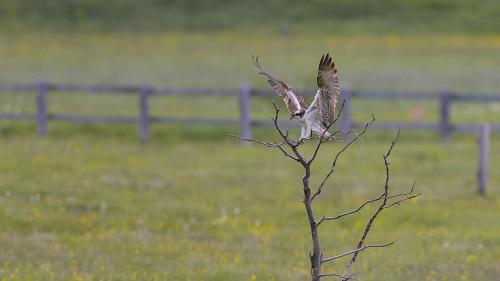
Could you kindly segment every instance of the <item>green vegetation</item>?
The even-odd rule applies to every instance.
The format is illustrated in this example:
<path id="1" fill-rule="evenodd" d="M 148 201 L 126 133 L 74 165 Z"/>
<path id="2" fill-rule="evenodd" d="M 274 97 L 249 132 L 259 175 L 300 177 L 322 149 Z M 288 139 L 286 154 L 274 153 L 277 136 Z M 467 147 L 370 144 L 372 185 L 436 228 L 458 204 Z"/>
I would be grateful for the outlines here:
<path id="1" fill-rule="evenodd" d="M 237 132 L 237 128 L 190 127 L 153 125 L 151 142 L 138 143 L 136 125 L 80 125 L 54 122 L 49 124 L 49 137 L 35 137 L 32 122 L 0 122 L 0 280 L 305 280 L 308 275 L 309 234 L 301 199 L 300 170 L 278 153 L 258 146 L 244 147 L 224 135 Z M 422 35 L 416 36 L 338 35 L 264 32 L 253 32 L 131 33 L 2 33 L 0 39 L 0 83 L 31 82 L 42 80 L 66 83 L 146 83 L 157 86 L 200 87 L 236 87 L 247 80 L 257 87 L 266 87 L 251 65 L 250 54 L 260 55 L 264 67 L 300 88 L 314 86 L 318 58 L 326 51 L 333 52 L 341 73 L 342 84 L 361 90 L 439 91 L 445 88 L 461 92 L 496 93 L 500 87 L 500 38 L 496 35 Z M 500 140 L 498 134 L 492 135 L 488 195 L 475 195 L 476 144 L 472 134 L 454 135 L 450 143 L 441 143 L 433 133 L 402 132 L 402 137 L 392 156 L 393 190 L 406 191 L 414 181 L 424 197 L 384 213 L 369 236 L 371 242 L 398 241 L 392 248 L 368 250 L 362 254 L 355 268 L 365 281 L 386 280 L 493 280 L 500 275 L 499 218 L 500 201 Z M 392 134 L 371 131 L 366 137 L 341 159 L 338 172 L 316 205 L 319 214 L 331 215 L 351 209 L 380 191 L 383 186 L 384 168 L 381 156 L 389 144 Z M 131 115 L 137 111 L 137 98 L 128 96 L 50 93 L 49 111 L 60 113 Z M 237 117 L 237 101 L 230 98 L 155 98 L 151 100 L 152 112 L 157 115 L 224 117 Z M 407 101 L 354 101 L 353 108 L 355 121 L 367 120 L 373 112 L 379 120 L 436 120 L 436 104 Z M 321 227 L 321 235 L 327 255 L 352 248 L 367 218 L 363 214 Z M 451 109 L 454 122 L 479 122 L 500 120 L 499 104 L 457 104 Z M 0 94 L 0 112 L 33 112 L 34 93 Z M 332 155 L 341 143 L 327 144 L 315 167 L 314 186 L 330 164 Z M 254 118 L 269 118 L 272 113 L 269 99 L 253 99 L 252 112 Z M 272 140 L 276 138 L 270 130 L 254 130 L 256 136 Z M 333 271 L 342 265 L 326 268 Z"/>
<path id="2" fill-rule="evenodd" d="M 64 83 L 91 84 L 137 84 L 146 83 L 153 86 L 238 88 L 242 82 L 248 81 L 255 87 L 266 87 L 265 81 L 257 75 L 250 58 L 252 54 L 259 55 L 265 68 L 298 88 L 314 87 L 319 57 L 328 50 L 333 53 L 340 70 L 341 84 L 357 90 L 438 92 L 444 89 L 459 92 L 482 93 L 499 93 L 500 81 L 497 77 L 500 70 L 500 37 L 494 35 L 484 36 L 387 36 L 378 37 L 358 35 L 349 37 L 310 35 L 278 36 L 268 33 L 261 34 L 255 33 L 219 32 L 210 34 L 194 33 L 142 34 L 88 34 L 60 35 L 47 33 L 37 34 L 24 34 L 0 37 L 0 79 L 0 83 L 31 83 L 42 80 Z M 49 97 L 49 111 L 56 113 L 68 113 L 126 115 L 135 114 L 137 107 L 136 97 L 116 95 L 95 95 L 51 93 Z M 238 118 L 237 100 L 229 98 L 156 98 L 151 98 L 152 114 L 159 115 Z M 366 111 L 373 112 L 378 120 L 433 121 L 437 119 L 437 104 L 430 102 L 402 101 L 365 101 L 355 101 L 354 118 L 359 121 L 364 120 Z M 500 120 L 500 108 L 498 103 L 478 104 L 454 104 L 452 108 L 452 118 L 454 122 L 476 122 Z M 34 112 L 34 93 L 0 95 L 1 112 Z M 268 118 L 272 109 L 269 99 L 253 99 L 252 112 L 254 118 Z M 387 111 L 387 104 L 391 105 L 391 111 Z"/>
<path id="3" fill-rule="evenodd" d="M 307 275 L 309 241 L 305 214 L 301 203 L 300 170 L 278 153 L 258 146 L 246 148 L 227 138 L 215 142 L 203 131 L 191 130 L 191 139 L 162 141 L 161 134 L 183 134 L 181 128 L 154 128 L 155 136 L 150 144 L 136 143 L 133 127 L 109 130 L 80 131 L 69 135 L 56 124 L 46 139 L 20 132 L 0 138 L 1 167 L 0 194 L 0 275 L 5 280 L 304 280 Z M 415 140 L 412 135 L 404 133 L 392 160 L 393 188 L 400 191 L 407 190 L 414 179 L 425 197 L 385 213 L 368 238 L 373 242 L 396 240 L 397 244 L 389 249 L 374 250 L 363 253 L 356 267 L 364 280 L 492 280 L 499 274 L 498 234 L 500 230 L 498 219 L 500 174 L 497 169 L 491 169 L 488 196 L 475 195 L 475 145 L 472 139 L 444 143 Z M 384 173 L 381 156 L 389 140 L 372 133 L 343 157 L 337 174 L 316 206 L 319 214 L 333 214 L 351 209 L 381 190 Z M 331 254 L 352 248 L 366 218 L 359 215 L 335 224 L 323 225 L 321 235 L 326 252 Z M 326 145 L 318 161 L 315 186 L 331 160 L 331 155 L 341 144 Z M 497 139 L 492 144 L 492 155 L 500 154 L 500 147 Z M 499 157 L 491 157 L 491 167 L 500 166 Z M 211 131 L 221 137 L 230 128 Z"/>
<path id="4" fill-rule="evenodd" d="M 4 71 L 0 72 L 0 83 L 29 82 L 43 79 L 56 82 L 77 83 L 146 83 L 159 86 L 200 87 L 238 87 L 242 82 L 249 81 L 256 86 L 265 87 L 261 77 L 257 76 L 250 58 L 251 54 L 260 56 L 264 67 L 298 87 L 314 87 L 318 60 L 324 52 L 332 52 L 339 67 L 343 85 L 349 85 L 354 89 L 417 91 L 439 91 L 445 88 L 456 91 L 497 93 L 500 86 L 497 75 L 500 70 L 500 36 L 495 35 L 479 36 L 448 35 L 395 36 L 391 35 L 381 36 L 363 35 L 337 36 L 330 34 L 301 34 L 286 36 L 279 36 L 273 33 L 245 32 L 194 33 L 98 34 L 87 33 L 81 34 L 25 33 L 14 35 L 0 35 L 0 66 Z"/>
<path id="5" fill-rule="evenodd" d="M 226 0 L 147 0 L 143 1 L 123 0 L 118 1 L 80 0 L 71 1 L 57 0 L 35 1 L 5 0 L 0 3 L 0 26 L 5 30 L 19 30 L 37 28 L 56 30 L 105 30 L 138 31 L 206 30 L 253 27 L 269 28 L 282 32 L 306 28 L 310 29 L 348 33 L 353 32 L 430 32 L 497 32 L 500 28 L 500 21 L 497 16 L 500 11 L 500 5 L 497 1 L 483 0 L 478 1 L 470 0 L 381 0 L 377 1 L 351 0 L 336 0 L 332 1 L 318 0 L 273 1 L 251 0 L 230 1 Z"/>

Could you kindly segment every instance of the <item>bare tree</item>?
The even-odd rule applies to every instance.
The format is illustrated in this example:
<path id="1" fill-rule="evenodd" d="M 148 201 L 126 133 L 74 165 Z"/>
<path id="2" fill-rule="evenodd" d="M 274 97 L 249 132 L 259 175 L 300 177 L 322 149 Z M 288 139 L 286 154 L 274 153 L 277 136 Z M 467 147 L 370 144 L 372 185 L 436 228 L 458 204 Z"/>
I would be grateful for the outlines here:
<path id="1" fill-rule="evenodd" d="M 386 209 L 392 207 L 421 195 L 421 193 L 414 194 L 414 183 L 408 192 L 395 194 L 390 194 L 390 187 L 389 182 L 390 178 L 389 159 L 392 151 L 398 140 L 400 132 L 399 127 L 395 138 L 383 157 L 386 173 L 383 191 L 379 196 L 368 200 L 353 210 L 334 216 L 323 216 L 317 221 L 313 206 L 313 202 L 321 193 L 327 182 L 334 173 L 340 156 L 354 143 L 364 135 L 371 124 L 375 123 L 375 118 L 372 114 L 372 119 L 366 123 L 360 132 L 336 130 L 332 132 L 330 137 L 326 138 L 323 133 L 319 138 L 311 155 L 307 157 L 298 149 L 305 143 L 296 141 L 290 138 L 288 130 L 281 129 L 278 123 L 279 110 L 273 101 L 275 112 L 273 119 L 274 127 L 281 138 L 281 142 L 269 142 L 251 138 L 242 138 L 234 135 L 230 136 L 246 141 L 255 143 L 279 150 L 285 156 L 298 163 L 304 169 L 304 175 L 302 179 L 303 195 L 303 201 L 309 222 L 312 246 L 310 254 L 310 265 L 312 281 L 318 281 L 322 278 L 333 277 L 343 281 L 351 280 L 356 274 L 351 273 L 351 267 L 356 260 L 360 252 L 370 248 L 381 248 L 393 245 L 395 241 L 378 244 L 367 244 L 366 239 L 377 217 Z M 355 248 L 352 250 L 329 257 L 323 257 L 318 230 L 321 224 L 355 214 L 360 211 L 366 206 L 378 202 L 378 207 L 369 219 Z M 312 171 L 311 167 L 317 156 L 323 144 L 336 138 L 339 134 L 351 136 L 335 154 L 329 171 L 324 176 L 318 187 L 312 193 L 310 181 Z M 345 257 L 350 257 L 347 262 L 343 273 L 321 273 L 321 266 L 326 263 L 336 261 Z M 328 131 L 336 123 L 344 107 L 343 103 L 338 114 L 331 124 L 326 127 Z"/>

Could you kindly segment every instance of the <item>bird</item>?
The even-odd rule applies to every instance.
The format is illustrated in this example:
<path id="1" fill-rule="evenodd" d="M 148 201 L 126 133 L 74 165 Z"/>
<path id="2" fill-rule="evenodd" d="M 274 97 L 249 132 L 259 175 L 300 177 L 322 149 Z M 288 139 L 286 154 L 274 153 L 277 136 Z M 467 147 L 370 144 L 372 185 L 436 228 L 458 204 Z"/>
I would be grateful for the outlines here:
<path id="1" fill-rule="evenodd" d="M 267 82 L 278 96 L 282 98 L 290 114 L 290 119 L 297 120 L 301 123 L 301 134 L 299 140 L 301 142 L 312 138 L 312 132 L 320 137 L 330 138 L 331 134 L 327 130 L 335 120 L 335 114 L 337 101 L 340 95 L 340 85 L 338 77 L 338 71 L 329 53 L 321 57 L 318 68 L 317 83 L 318 88 L 313 101 L 308 107 L 305 103 L 304 98 L 289 84 L 276 78 L 264 70 L 261 66 L 258 57 L 252 57 L 254 64 L 260 72 L 257 72 L 267 78 Z"/>

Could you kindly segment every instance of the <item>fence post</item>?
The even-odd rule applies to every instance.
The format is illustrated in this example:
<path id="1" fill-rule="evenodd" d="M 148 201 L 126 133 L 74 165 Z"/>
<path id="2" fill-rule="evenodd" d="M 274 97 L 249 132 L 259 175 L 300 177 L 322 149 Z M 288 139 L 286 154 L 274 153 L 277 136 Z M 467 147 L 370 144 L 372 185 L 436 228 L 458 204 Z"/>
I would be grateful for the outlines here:
<path id="1" fill-rule="evenodd" d="M 40 135 L 46 135 L 47 133 L 47 125 L 48 121 L 47 108 L 47 97 L 48 87 L 47 83 L 43 82 L 39 82 L 37 86 L 37 94 L 36 99 L 37 115 L 36 113 L 37 121 L 37 134 Z"/>
<path id="2" fill-rule="evenodd" d="M 487 181 L 488 165 L 489 142 L 490 128 L 490 124 L 482 124 L 479 126 L 478 137 L 478 171 L 477 175 L 478 179 L 478 188 L 477 192 L 480 194 L 484 194 L 486 190 Z"/>
<path id="3" fill-rule="evenodd" d="M 440 120 L 439 127 L 441 138 L 443 141 L 447 141 L 451 132 L 450 117 L 450 103 L 452 95 L 449 91 L 443 91 L 440 96 L 439 99 L 439 112 Z"/>
<path id="4" fill-rule="evenodd" d="M 150 119 L 149 114 L 148 97 L 151 92 L 150 88 L 146 86 L 142 86 L 140 87 L 139 98 L 139 116 L 138 120 L 139 130 L 139 136 L 141 141 L 145 141 L 145 140 L 149 139 L 150 135 L 149 128 Z"/>
<path id="5" fill-rule="evenodd" d="M 343 96 L 344 100 L 344 105 L 342 113 L 342 122 L 341 129 L 346 132 L 348 132 L 352 129 L 351 110 L 351 101 L 352 93 L 350 88 L 345 88 L 341 96 Z M 347 134 L 346 137 L 348 137 Z"/>
<path id="6" fill-rule="evenodd" d="M 240 120 L 240 134 L 239 134 L 241 138 L 251 138 L 251 126 L 250 109 L 250 105 L 251 89 L 249 84 L 245 83 L 240 86 L 239 93 L 239 98 Z M 249 144 L 249 142 L 242 141 L 245 144 Z"/>

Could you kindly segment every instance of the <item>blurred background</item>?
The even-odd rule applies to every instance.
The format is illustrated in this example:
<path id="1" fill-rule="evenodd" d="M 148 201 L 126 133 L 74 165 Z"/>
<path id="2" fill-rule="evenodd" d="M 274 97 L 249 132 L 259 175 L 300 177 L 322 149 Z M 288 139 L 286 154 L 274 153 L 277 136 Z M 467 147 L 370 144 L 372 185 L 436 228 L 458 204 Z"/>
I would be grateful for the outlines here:
<path id="1" fill-rule="evenodd" d="M 314 206 L 318 216 L 338 214 L 353 209 L 382 191 L 385 173 L 382 155 L 387 150 L 398 123 L 435 124 L 430 130 L 403 130 L 392 156 L 392 187 L 395 193 L 407 191 L 413 182 L 424 196 L 383 213 L 368 237 L 368 243 L 397 242 L 392 248 L 363 251 L 355 265 L 360 280 L 498 280 L 500 275 L 500 135 L 495 130 L 500 122 L 500 1 L 484 0 L 283 1 L 167 0 L 70 0 L 4 0 L 0 2 L 0 175 L 0 278 L 4 280 L 305 280 L 309 275 L 309 230 L 302 202 L 301 169 L 275 151 L 257 145 L 245 146 L 225 134 L 239 134 L 241 85 L 249 85 L 253 93 L 268 86 L 252 65 L 251 55 L 258 55 L 265 69 L 300 89 L 314 89 L 320 55 L 330 52 L 339 68 L 341 85 L 355 93 L 367 92 L 433 95 L 432 99 L 351 99 L 351 122 L 358 124 L 370 120 L 373 112 L 378 124 L 390 122 L 387 130 L 371 130 L 340 159 L 338 169 Z M 353 249 L 372 208 L 359 214 L 321 227 L 322 248 L 328 256 Z M 151 123 L 147 142 L 138 138 L 139 92 L 146 86 L 156 89 L 175 88 L 176 95 L 148 95 L 150 117 L 169 117 L 166 123 Z M 477 194 L 478 145 L 477 124 L 491 123 L 486 193 Z M 452 131 L 447 140 L 442 140 L 442 102 L 437 94 L 469 95 L 469 99 L 449 103 L 449 124 L 469 124 L 465 132 Z M 314 167 L 312 186 L 318 185 L 342 142 L 325 145 Z M 274 114 L 270 96 L 253 96 L 248 100 L 252 120 L 269 120 Z M 271 141 L 279 140 L 274 130 L 257 126 L 250 131 L 254 137 Z M 104 124 L 75 123 L 70 114 L 90 123 L 97 116 L 110 116 L 127 122 Z M 234 120 L 221 126 L 181 123 L 180 118 L 195 120 Z M 345 261 L 325 266 L 324 271 L 340 272 Z M 89 85 L 114 87 L 91 93 Z M 470 96 L 488 96 L 487 102 L 476 102 Z M 46 131 L 39 131 L 45 117 L 49 119 Z M 313 143 L 304 146 L 305 153 L 313 149 Z M 41 103 L 46 114 L 40 115 Z M 280 99 L 273 99 L 284 109 Z"/>

